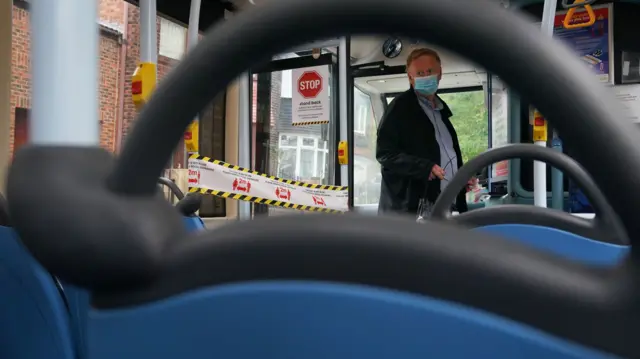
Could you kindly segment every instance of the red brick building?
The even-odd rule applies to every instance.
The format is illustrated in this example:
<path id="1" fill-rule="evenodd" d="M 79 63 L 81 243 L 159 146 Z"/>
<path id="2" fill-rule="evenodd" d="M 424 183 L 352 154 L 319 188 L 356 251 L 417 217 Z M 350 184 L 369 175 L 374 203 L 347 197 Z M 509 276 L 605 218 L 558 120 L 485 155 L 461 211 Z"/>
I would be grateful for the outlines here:
<path id="1" fill-rule="evenodd" d="M 131 76 L 137 65 L 139 58 L 139 9 L 121 0 L 100 0 L 100 30 L 99 57 L 100 61 L 99 100 L 99 118 L 101 131 L 100 136 L 101 146 L 111 151 L 117 151 L 126 133 L 136 117 L 136 110 L 131 99 Z M 30 39 L 29 2 L 24 0 L 14 0 L 13 11 L 13 36 L 11 106 L 11 131 L 10 144 L 12 152 L 28 139 L 28 121 L 31 104 Z M 159 81 L 165 75 L 184 53 L 186 46 L 186 27 L 158 18 L 157 25 L 159 50 L 158 63 L 158 77 Z M 162 42 L 161 33 L 166 35 Z"/>

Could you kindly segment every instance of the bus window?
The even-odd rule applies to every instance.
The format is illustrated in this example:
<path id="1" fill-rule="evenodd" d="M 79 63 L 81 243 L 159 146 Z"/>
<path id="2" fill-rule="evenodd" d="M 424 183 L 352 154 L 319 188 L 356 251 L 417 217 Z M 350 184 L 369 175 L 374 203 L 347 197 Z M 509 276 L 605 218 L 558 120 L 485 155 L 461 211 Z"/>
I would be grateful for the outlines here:
<path id="1" fill-rule="evenodd" d="M 372 97 L 356 87 L 354 90 L 354 105 L 353 109 L 354 113 L 354 205 L 358 206 L 363 205 L 375 205 L 379 202 L 380 190 L 380 166 L 376 159 L 377 124 L 376 115 L 372 101 Z"/>
<path id="2" fill-rule="evenodd" d="M 439 94 L 442 99 L 449 107 L 453 114 L 451 121 L 457 133 L 463 158 L 465 163 L 479 154 L 487 150 L 488 146 L 488 122 L 484 91 L 481 89 L 476 91 L 455 92 Z"/>

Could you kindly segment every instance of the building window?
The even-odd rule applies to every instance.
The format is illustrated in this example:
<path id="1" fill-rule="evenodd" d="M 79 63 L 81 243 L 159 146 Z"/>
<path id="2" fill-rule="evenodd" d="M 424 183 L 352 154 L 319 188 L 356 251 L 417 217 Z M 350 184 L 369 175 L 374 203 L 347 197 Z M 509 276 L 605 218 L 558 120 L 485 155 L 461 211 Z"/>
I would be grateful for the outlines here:
<path id="1" fill-rule="evenodd" d="M 30 110 L 25 108 L 19 108 L 15 108 L 14 136 L 14 140 L 13 151 L 14 155 L 19 148 L 27 143 L 29 138 L 29 128 Z"/>
<path id="2" fill-rule="evenodd" d="M 327 141 L 314 137 L 290 134 L 281 134 L 278 141 L 279 156 L 277 176 L 281 178 L 313 182 L 321 180 L 325 175 L 326 164 L 328 152 Z"/>
<path id="3" fill-rule="evenodd" d="M 167 57 L 172 59 L 179 60 L 183 57 L 186 51 L 187 28 L 181 25 L 166 19 L 160 17 L 160 30 L 159 51 L 159 55 Z"/>

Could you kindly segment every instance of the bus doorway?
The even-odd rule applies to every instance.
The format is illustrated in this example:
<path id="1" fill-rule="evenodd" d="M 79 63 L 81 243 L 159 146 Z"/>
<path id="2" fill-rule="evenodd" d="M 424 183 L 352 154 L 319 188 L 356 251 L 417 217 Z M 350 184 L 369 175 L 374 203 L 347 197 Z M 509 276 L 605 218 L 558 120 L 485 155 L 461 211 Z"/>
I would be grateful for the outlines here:
<path id="1" fill-rule="evenodd" d="M 252 89 L 250 114 L 252 138 L 251 143 L 251 159 L 252 169 L 258 172 L 284 179 L 314 184 L 333 185 L 335 181 L 336 165 L 336 154 L 337 88 L 338 73 L 337 64 L 337 47 L 327 47 L 293 52 L 279 56 L 264 66 L 254 69 L 251 76 Z M 304 212 L 273 206 L 253 203 L 253 215 L 266 215 L 300 213 Z M 284 187 L 278 190 L 276 196 L 286 201 L 290 192 Z"/>
<path id="2" fill-rule="evenodd" d="M 353 185 L 351 190 L 353 194 L 353 209 L 358 212 L 368 214 L 375 214 L 379 203 L 381 180 L 380 166 L 376 158 L 377 127 L 389 103 L 399 94 L 409 89 L 410 85 L 405 71 L 404 60 L 414 48 L 431 46 L 424 44 L 416 44 L 407 48 L 393 59 L 385 58 L 380 50 L 380 61 L 351 66 L 352 81 L 353 159 Z M 452 122 L 457 132 L 465 162 L 486 150 L 489 146 L 489 124 L 486 97 L 486 73 L 472 64 L 444 51 L 438 50 L 442 59 L 443 74 L 438 95 L 446 102 L 453 112 Z"/>

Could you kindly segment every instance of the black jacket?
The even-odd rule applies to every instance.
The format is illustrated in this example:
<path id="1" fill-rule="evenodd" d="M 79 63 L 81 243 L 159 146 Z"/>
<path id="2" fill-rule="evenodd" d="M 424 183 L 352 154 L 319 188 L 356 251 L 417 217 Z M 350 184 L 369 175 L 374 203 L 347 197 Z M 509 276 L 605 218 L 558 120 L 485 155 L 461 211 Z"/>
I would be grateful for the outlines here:
<path id="1" fill-rule="evenodd" d="M 424 196 L 428 184 L 427 198 L 434 203 L 440 192 L 440 180 L 427 180 L 434 164 L 440 165 L 440 148 L 435 136 L 434 126 L 420 105 L 414 90 L 410 89 L 396 97 L 389 105 L 378 127 L 376 157 L 381 166 L 382 178 L 379 208 L 379 213 L 394 212 L 417 214 L 419 200 Z M 450 132 L 453 142 L 459 168 L 463 166 L 462 157 L 456 132 L 449 119 L 453 115 L 446 104 L 439 98 L 444 107 L 441 111 L 442 120 Z M 467 207 L 465 195 L 467 189 L 462 189 L 457 197 L 455 205 L 458 212 L 467 212 Z"/>

